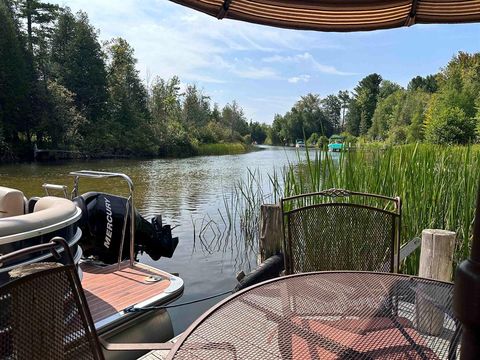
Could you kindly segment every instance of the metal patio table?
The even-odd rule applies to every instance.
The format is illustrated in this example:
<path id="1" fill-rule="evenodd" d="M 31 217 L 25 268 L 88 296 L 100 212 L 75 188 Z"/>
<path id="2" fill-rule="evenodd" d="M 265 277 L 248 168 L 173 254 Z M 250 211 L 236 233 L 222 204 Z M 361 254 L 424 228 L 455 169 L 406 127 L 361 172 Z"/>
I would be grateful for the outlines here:
<path id="1" fill-rule="evenodd" d="M 246 289 L 234 294 L 209 310 L 188 328 L 169 354 L 168 359 L 375 359 L 453 359 L 459 357 L 460 324 L 454 317 L 452 311 L 453 284 L 422 278 L 397 274 L 364 272 L 317 272 L 298 274 L 277 278 Z"/>

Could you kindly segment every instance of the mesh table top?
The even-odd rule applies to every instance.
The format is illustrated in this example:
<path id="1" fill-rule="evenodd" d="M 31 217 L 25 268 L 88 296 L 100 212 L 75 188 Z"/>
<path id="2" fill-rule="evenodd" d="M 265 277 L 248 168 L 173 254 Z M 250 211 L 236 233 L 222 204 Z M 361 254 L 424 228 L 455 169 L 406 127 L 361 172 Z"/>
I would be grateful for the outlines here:
<path id="1" fill-rule="evenodd" d="M 172 359 L 391 359 L 454 359 L 459 355 L 460 327 L 452 313 L 453 284 L 397 274 L 358 272 L 319 272 L 300 274 L 278 278 L 238 292 L 211 309 L 190 326 L 168 356 Z"/>

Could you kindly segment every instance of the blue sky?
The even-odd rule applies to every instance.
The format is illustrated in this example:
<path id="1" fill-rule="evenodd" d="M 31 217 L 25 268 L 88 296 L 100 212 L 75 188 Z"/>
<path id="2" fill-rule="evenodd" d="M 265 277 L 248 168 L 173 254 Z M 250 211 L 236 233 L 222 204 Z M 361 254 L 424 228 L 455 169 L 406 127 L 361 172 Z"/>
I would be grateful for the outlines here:
<path id="1" fill-rule="evenodd" d="M 480 52 L 480 24 L 452 25 L 416 25 L 410 28 L 357 33 L 325 33 L 279 29 L 229 20 L 219 20 L 178 5 L 166 0 L 73 0 L 54 1 L 60 4 L 69 6 L 74 12 L 81 9 L 87 12 L 93 25 L 100 31 L 99 39 L 104 40 L 119 36 L 125 38 L 134 48 L 138 62 L 137 66 L 144 80 L 152 79 L 156 76 L 167 78 L 177 74 L 184 84 L 195 83 L 222 106 L 235 98 L 243 108 L 248 118 L 256 121 L 271 123 L 275 113 L 284 113 L 303 95 L 309 92 L 318 93 L 321 97 L 346 89 L 352 90 L 358 81 L 374 71 L 404 87 L 413 76 L 435 73 L 459 51 Z"/>

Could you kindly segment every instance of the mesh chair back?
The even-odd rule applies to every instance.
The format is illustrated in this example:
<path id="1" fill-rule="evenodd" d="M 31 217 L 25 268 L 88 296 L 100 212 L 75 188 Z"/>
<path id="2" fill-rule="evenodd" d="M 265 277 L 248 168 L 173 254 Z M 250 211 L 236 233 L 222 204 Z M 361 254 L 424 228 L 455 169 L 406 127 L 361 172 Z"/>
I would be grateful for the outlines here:
<path id="1" fill-rule="evenodd" d="M 336 189 L 331 189 L 320 192 L 296 196 L 282 199 L 282 210 L 284 217 L 284 240 L 286 273 L 290 274 L 302 272 L 336 270 L 346 270 L 392 272 L 398 272 L 400 237 L 401 199 Z"/>
<path id="2" fill-rule="evenodd" d="M 63 239 L 25 249 L 0 257 L 0 264 L 15 257 L 22 256 L 28 253 L 49 250 L 58 254 L 56 249 L 61 248 L 67 253 L 67 264 L 47 263 L 41 265 L 41 270 L 37 271 L 39 266 L 35 263 L 33 271 L 32 266 L 16 269 L 0 281 L 0 359 L 7 359 L 103 359 L 95 329 L 78 276 L 77 271 L 68 248 Z"/>

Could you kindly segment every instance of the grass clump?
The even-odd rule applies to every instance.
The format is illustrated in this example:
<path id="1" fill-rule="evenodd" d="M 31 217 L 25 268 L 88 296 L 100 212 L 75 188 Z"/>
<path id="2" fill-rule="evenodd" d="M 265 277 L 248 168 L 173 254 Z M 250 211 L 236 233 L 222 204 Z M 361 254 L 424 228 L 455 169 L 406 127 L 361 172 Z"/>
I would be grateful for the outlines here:
<path id="1" fill-rule="evenodd" d="M 367 147 L 359 151 L 346 152 L 339 155 L 319 152 L 312 156 L 307 155 L 306 161 L 289 165 L 280 176 L 272 176 L 268 178 L 276 193 L 271 198 L 285 197 L 332 188 L 341 188 L 355 191 L 386 195 L 391 197 L 400 196 L 402 200 L 402 215 L 401 238 L 404 243 L 415 237 L 420 236 L 423 229 L 437 228 L 455 231 L 457 235 L 455 258 L 455 264 L 466 258 L 470 251 L 476 194 L 480 178 L 480 146 L 445 146 L 426 144 L 412 144 L 385 148 Z M 403 273 L 418 274 L 418 251 L 409 257 L 403 266 Z M 248 208 L 248 216 L 251 217 L 252 209 Z"/>
<path id="2" fill-rule="evenodd" d="M 197 150 L 197 154 L 202 156 L 215 155 L 230 155 L 241 154 L 245 153 L 249 150 L 247 145 L 240 143 L 215 143 L 211 144 L 199 144 Z"/>

